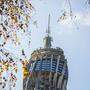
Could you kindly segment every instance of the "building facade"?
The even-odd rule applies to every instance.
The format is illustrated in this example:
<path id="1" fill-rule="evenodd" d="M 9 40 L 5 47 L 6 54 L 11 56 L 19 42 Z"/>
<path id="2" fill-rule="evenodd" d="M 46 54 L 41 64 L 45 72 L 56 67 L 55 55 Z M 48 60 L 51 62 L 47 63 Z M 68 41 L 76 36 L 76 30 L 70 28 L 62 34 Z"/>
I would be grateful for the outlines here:
<path id="1" fill-rule="evenodd" d="M 65 59 L 64 52 L 61 48 L 52 48 L 52 43 L 51 45 L 52 39 L 50 35 L 50 16 L 49 14 L 48 24 L 48 28 L 46 37 L 44 39 L 44 48 L 41 48 L 36 50 L 31 54 L 31 58 L 29 64 L 28 63 L 27 67 L 29 71 L 29 76 L 24 79 L 23 82 L 23 89 L 26 90 L 67 90 L 68 73 L 67 60 Z"/>

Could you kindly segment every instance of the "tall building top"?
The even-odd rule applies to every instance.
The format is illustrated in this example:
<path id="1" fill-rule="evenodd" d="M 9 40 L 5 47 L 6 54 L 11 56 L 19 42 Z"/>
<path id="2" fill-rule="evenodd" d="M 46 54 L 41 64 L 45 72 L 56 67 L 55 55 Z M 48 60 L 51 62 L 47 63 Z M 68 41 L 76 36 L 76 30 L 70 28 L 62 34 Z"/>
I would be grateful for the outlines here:
<path id="1" fill-rule="evenodd" d="M 66 88 L 68 79 L 68 73 L 67 60 L 65 58 L 63 50 L 60 48 L 52 48 L 51 45 L 52 47 L 51 43 L 52 39 L 50 33 L 50 16 L 49 14 L 48 21 L 48 29 L 46 31 L 46 35 L 44 39 L 44 48 L 41 48 L 34 51 L 31 55 L 30 61 L 28 65 L 27 66 L 28 72 L 29 70 L 29 75 L 25 78 L 23 83 L 24 89 L 22 90 L 67 90 L 67 86 Z"/>
<path id="2" fill-rule="evenodd" d="M 51 34 L 50 27 L 50 15 L 49 13 L 48 20 L 48 29 L 46 29 L 46 35 L 44 39 L 44 48 L 51 48 L 52 44 L 51 45 L 52 37 L 49 35 Z"/>

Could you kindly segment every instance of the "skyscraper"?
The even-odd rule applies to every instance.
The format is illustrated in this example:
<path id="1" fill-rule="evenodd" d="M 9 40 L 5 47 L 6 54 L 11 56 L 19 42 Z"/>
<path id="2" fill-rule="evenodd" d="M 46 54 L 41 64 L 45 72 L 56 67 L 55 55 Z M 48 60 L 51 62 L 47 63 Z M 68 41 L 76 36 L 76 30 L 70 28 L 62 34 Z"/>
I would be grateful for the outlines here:
<path id="1" fill-rule="evenodd" d="M 58 48 L 52 48 L 52 38 L 50 34 L 50 16 L 49 14 L 48 23 L 48 30 L 47 28 L 46 33 L 47 33 L 44 39 L 44 48 L 41 48 L 36 50 L 31 54 L 31 58 L 29 64 L 28 63 L 27 67 L 29 71 L 29 76 L 24 79 L 23 84 L 23 89 L 26 90 L 67 90 L 66 86 L 67 86 L 68 77 L 68 73 L 67 60 L 65 59 L 64 52 L 61 48 L 57 47 Z"/>

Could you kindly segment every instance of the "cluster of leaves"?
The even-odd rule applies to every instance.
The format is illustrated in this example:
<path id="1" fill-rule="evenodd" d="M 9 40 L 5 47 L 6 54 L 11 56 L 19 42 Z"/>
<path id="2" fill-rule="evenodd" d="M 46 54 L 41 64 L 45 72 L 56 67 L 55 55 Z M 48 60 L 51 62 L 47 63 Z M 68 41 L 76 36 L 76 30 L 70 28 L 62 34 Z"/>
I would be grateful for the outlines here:
<path id="1" fill-rule="evenodd" d="M 27 69 L 27 65 L 30 63 L 26 60 L 27 61 L 22 61 L 23 67 L 22 66 L 23 70 L 23 79 L 25 79 L 28 75 L 29 77 L 29 70 Z"/>
<path id="2" fill-rule="evenodd" d="M 27 59 L 23 58 L 25 59 L 22 59 L 18 57 L 18 58 L 5 49 L 0 49 L 0 87 L 3 88 L 1 89 L 6 88 L 8 82 L 9 84 L 10 82 L 10 87 L 15 87 L 16 86 L 17 78 L 18 75 L 17 75 L 19 71 L 18 70 L 19 66 L 18 68 L 18 62 L 20 62 L 22 64 L 23 78 L 29 75 L 29 73 L 27 69 L 26 65 L 29 63 Z M 25 56 L 24 50 L 22 50 L 22 55 Z M 6 76 L 4 75 L 6 72 L 7 75 Z M 8 74 L 8 78 L 7 76 Z"/>
<path id="3" fill-rule="evenodd" d="M 11 39 L 13 43 L 14 42 L 16 45 L 17 40 L 18 42 L 16 30 L 23 30 L 25 32 L 27 30 L 30 18 L 31 18 L 31 14 L 34 9 L 34 8 L 28 0 L 0 0 L 0 38 L 1 36 L 4 40 L 5 41 L 1 44 L 0 42 L 0 46 L 2 46 L 6 44 L 7 39 Z M 19 41 L 18 44 L 20 44 Z"/>
<path id="4" fill-rule="evenodd" d="M 9 81 L 10 85 L 11 83 L 13 87 L 15 87 L 17 79 L 16 75 L 18 70 L 17 61 L 13 59 L 13 58 L 10 54 L 10 53 L 5 50 L 1 49 L 0 50 L 0 84 L 1 88 L 4 88 L 8 85 L 6 85 Z M 7 78 L 4 74 L 6 73 L 8 76 Z"/>
<path id="5" fill-rule="evenodd" d="M 32 15 L 33 10 L 34 12 L 34 7 L 32 5 L 30 1 L 26 0 L 0 0 L 0 87 L 2 87 L 2 89 L 6 87 L 7 82 L 10 82 L 11 84 L 11 86 L 15 87 L 17 79 L 17 77 L 18 67 L 17 62 L 22 62 L 21 63 L 23 67 L 25 67 L 27 60 L 21 59 L 19 59 L 19 61 L 16 60 L 18 59 L 14 59 L 13 56 L 15 56 L 10 53 L 13 53 L 5 50 L 4 49 L 4 48 L 8 41 L 10 42 L 11 40 L 12 44 L 19 46 L 21 44 L 18 36 L 18 32 L 20 32 L 20 31 L 24 34 L 28 33 L 28 36 L 30 36 L 29 30 L 28 32 L 29 21 Z M 4 76 L 4 73 L 7 73 L 8 75 L 8 71 L 9 73 L 8 78 Z M 22 52 L 21 50 L 23 56 L 24 56 L 25 59 L 26 57 L 23 49 Z M 29 43 L 30 45 L 30 41 L 29 39 Z"/>
<path id="6" fill-rule="evenodd" d="M 73 12 L 72 9 L 71 1 L 69 0 L 64 0 L 66 3 L 64 7 L 63 6 L 63 11 L 60 16 L 59 15 L 58 22 L 60 22 L 66 20 L 70 17 L 72 21 L 73 20 L 76 18 L 76 17 Z M 90 6 L 90 0 L 86 0 L 85 5 L 87 5 L 87 7 Z M 65 8 L 67 5 L 70 6 L 66 8 L 69 8 L 69 10 L 65 10 Z"/>
<path id="7" fill-rule="evenodd" d="M 60 16 L 59 15 L 58 22 L 60 22 L 66 20 L 69 18 L 71 19 L 71 20 L 76 18 L 76 17 L 73 13 L 72 9 L 71 2 L 70 0 L 64 0 L 63 4 L 65 2 L 63 9 Z M 65 8 L 66 8 L 66 9 L 65 10 Z"/>

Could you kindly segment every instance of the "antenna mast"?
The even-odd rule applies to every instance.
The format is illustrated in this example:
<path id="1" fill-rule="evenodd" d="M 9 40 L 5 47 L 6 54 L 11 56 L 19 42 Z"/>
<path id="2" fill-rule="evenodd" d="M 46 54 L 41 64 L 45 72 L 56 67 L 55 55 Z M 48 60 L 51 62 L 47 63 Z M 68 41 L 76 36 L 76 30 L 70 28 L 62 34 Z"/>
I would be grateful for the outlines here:
<path id="1" fill-rule="evenodd" d="M 44 39 L 45 44 L 44 42 L 44 48 L 50 48 L 52 46 L 51 43 L 52 39 L 50 35 L 51 31 L 50 33 L 50 15 L 49 13 L 48 20 L 48 29 L 46 30 L 46 34 L 47 34 L 45 38 Z"/>
<path id="2" fill-rule="evenodd" d="M 49 13 L 48 20 L 48 29 L 46 31 L 47 35 L 49 36 L 51 32 L 50 29 L 50 15 Z"/>

